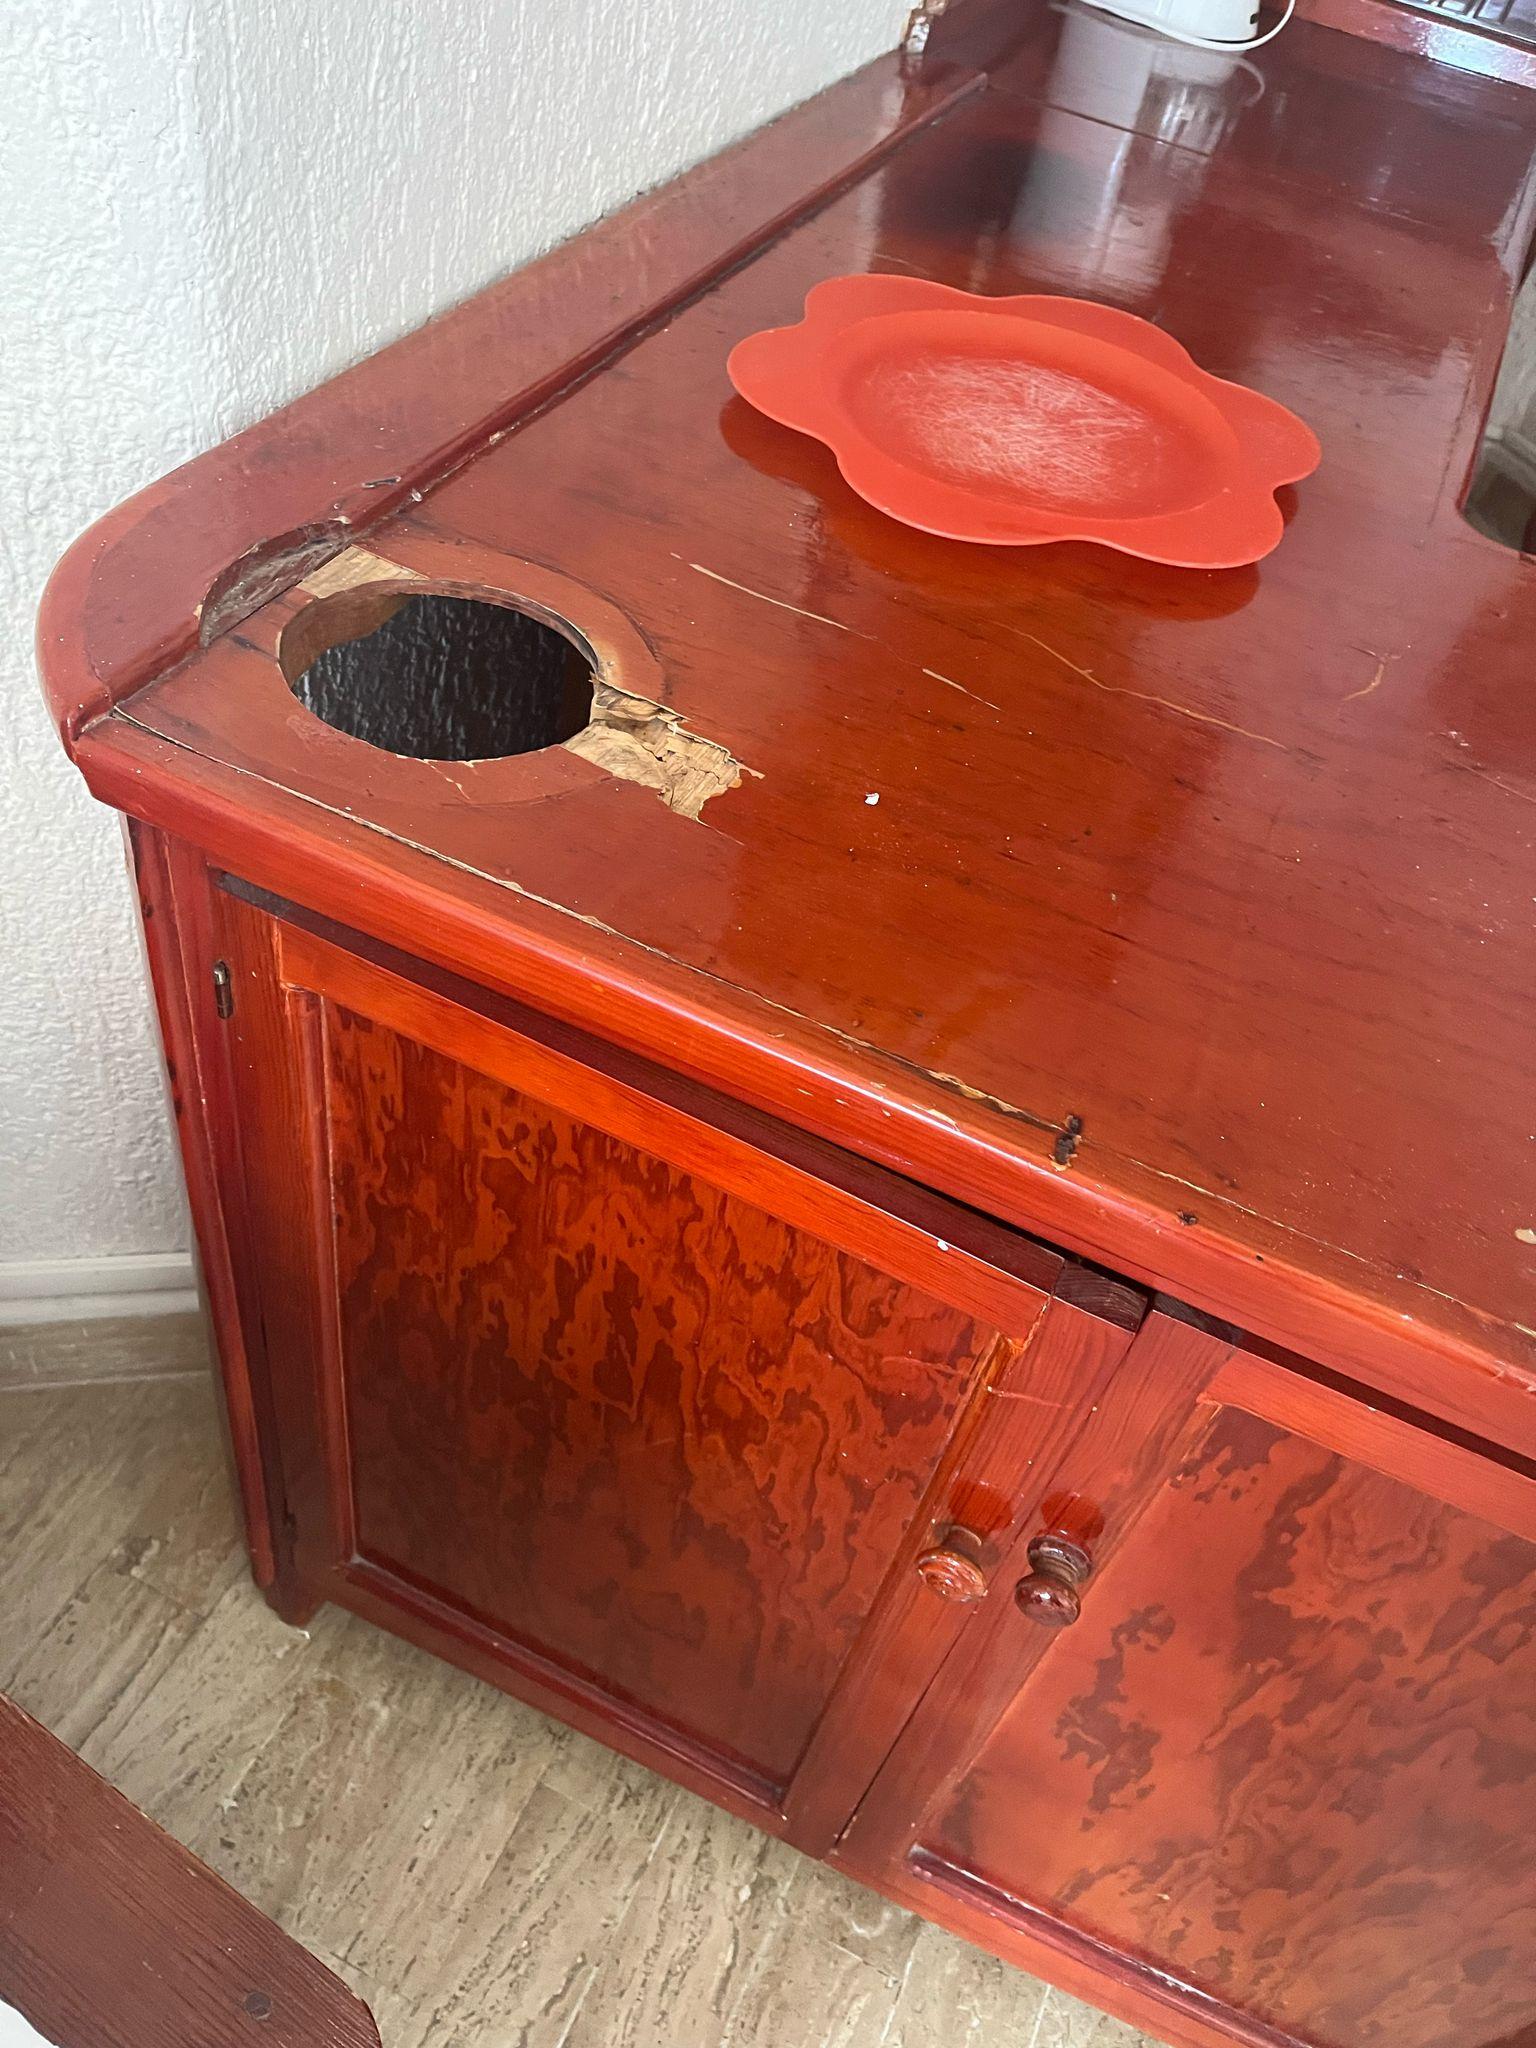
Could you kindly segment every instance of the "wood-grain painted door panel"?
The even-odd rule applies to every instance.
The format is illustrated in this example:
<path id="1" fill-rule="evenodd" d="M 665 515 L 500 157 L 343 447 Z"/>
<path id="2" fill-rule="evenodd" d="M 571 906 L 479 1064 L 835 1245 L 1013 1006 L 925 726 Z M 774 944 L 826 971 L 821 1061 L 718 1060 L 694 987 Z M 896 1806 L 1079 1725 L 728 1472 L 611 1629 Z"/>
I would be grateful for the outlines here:
<path id="1" fill-rule="evenodd" d="M 222 942 L 235 961 L 230 1067 L 262 1338 L 296 1594 L 352 1604 L 820 1848 L 829 1845 L 966 1618 L 917 1579 L 914 1558 L 964 1512 L 985 1565 L 996 1564 L 1021 1508 L 1034 1458 L 1129 1341 L 1141 1302 L 1026 1240 L 839 1153 L 695 1114 L 699 1101 L 603 1066 L 598 1049 L 512 1028 L 493 998 L 478 1006 L 236 900 L 219 905 Z M 977 1398 L 1052 1388 L 1037 1404 Z"/>
<path id="2" fill-rule="evenodd" d="M 1140 2022 L 1197 2041 L 1202 2010 L 1234 2008 L 1262 2039 L 1286 2036 L 1332 2048 L 1508 2048 L 1536 2035 L 1536 1481 L 1262 1360 L 1239 1353 L 1182 1411 L 1182 1427 L 1123 1477 L 1131 1494 L 1117 1502 L 1099 1490 L 1113 1471 L 1088 1432 L 1074 1458 L 1108 1523 L 1078 1621 L 1044 1644 L 1011 1600 L 988 1614 L 989 1649 L 967 1637 L 945 1673 L 852 1830 L 844 1854 L 916 1900 L 945 1893 L 960 1911 L 993 1915 L 993 1942 L 1025 1961 L 1043 1951 L 1120 1956 L 1133 2001 L 1164 1990 L 1176 2000 L 1162 2020 L 1134 2004 Z M 1008 1684 L 1010 1651 L 1024 1675 Z"/>
<path id="3" fill-rule="evenodd" d="M 994 1330 L 701 1179 L 346 1010 L 325 1015 L 341 1354 L 357 1551 L 695 1737 L 773 1784 L 787 1783 L 923 1493 Z"/>

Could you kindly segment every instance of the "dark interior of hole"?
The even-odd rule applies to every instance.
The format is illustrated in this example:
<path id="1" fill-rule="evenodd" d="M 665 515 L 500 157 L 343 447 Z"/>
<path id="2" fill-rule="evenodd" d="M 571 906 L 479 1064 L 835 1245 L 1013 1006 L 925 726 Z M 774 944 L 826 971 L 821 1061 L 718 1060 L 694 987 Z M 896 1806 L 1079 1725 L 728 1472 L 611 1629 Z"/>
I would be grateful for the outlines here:
<path id="1" fill-rule="evenodd" d="M 553 628 L 505 606 L 434 594 L 406 597 L 372 633 L 326 648 L 291 685 L 303 705 L 333 727 L 394 754 L 444 760 L 478 760 L 533 752 L 570 738 L 589 721 L 592 701 L 592 667 L 571 642 Z"/>

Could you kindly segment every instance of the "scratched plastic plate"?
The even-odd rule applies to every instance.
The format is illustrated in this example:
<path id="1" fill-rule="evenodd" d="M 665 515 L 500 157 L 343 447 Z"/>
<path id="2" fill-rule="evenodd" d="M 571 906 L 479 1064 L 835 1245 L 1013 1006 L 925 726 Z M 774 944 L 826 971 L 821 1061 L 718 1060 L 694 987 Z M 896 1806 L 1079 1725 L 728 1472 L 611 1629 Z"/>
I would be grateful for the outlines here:
<path id="1" fill-rule="evenodd" d="M 848 483 L 872 505 L 912 526 L 955 539 L 1014 546 L 1068 539 L 1095 541 L 1150 560 L 1188 567 L 1229 567 L 1255 562 L 1276 546 L 1284 527 L 1273 491 L 1312 472 L 1321 455 L 1312 431 L 1277 401 L 1200 371 L 1178 341 L 1139 317 L 1088 301 L 1038 295 L 989 299 L 921 279 L 869 274 L 828 280 L 811 290 L 802 323 L 753 335 L 732 350 L 727 369 L 738 392 L 770 417 L 826 442 Z"/>

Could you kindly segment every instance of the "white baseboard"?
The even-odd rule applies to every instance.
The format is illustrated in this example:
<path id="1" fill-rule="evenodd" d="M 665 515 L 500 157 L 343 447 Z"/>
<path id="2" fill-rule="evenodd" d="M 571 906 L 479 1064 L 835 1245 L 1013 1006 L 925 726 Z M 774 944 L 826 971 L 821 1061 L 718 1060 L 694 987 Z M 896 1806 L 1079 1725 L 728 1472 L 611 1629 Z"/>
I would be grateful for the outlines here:
<path id="1" fill-rule="evenodd" d="M 50 1322 L 90 1320 L 107 1317 L 167 1315 L 197 1310 L 198 1302 L 192 1253 L 188 1252 L 51 1261 L 0 1263 L 0 1327 Z"/>

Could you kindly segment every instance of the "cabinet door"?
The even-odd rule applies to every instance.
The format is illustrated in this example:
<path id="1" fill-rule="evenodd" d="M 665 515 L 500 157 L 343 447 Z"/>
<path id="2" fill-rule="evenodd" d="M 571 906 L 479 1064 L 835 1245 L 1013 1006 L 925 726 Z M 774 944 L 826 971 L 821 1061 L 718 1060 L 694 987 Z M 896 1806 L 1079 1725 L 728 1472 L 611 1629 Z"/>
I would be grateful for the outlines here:
<path id="1" fill-rule="evenodd" d="M 229 899 L 218 912 L 234 998 L 226 1029 L 252 1300 L 288 1544 L 289 1609 L 329 1597 L 383 1621 L 813 1847 L 830 1843 L 970 1610 L 948 1594 L 1001 1555 L 1030 1451 L 1123 1349 L 1142 1303 L 1123 1288 L 1083 1303 L 1062 1297 L 1060 1257 L 901 1182 L 487 997 L 354 951 Z M 978 1403 L 981 1392 L 1060 1383 L 1040 1405 Z"/>
<path id="2" fill-rule="evenodd" d="M 995 1603 L 955 1649 L 850 1829 L 839 1860 L 899 1896 L 1174 2042 L 1299 2041 L 1328 2048 L 1529 2048 L 1536 2028 L 1536 1480 L 1489 1455 L 1153 1314 L 1106 1401 L 1062 1466 L 1046 1515 L 1091 1561 L 1023 1534 L 999 1577 L 1024 1593 Z"/>

